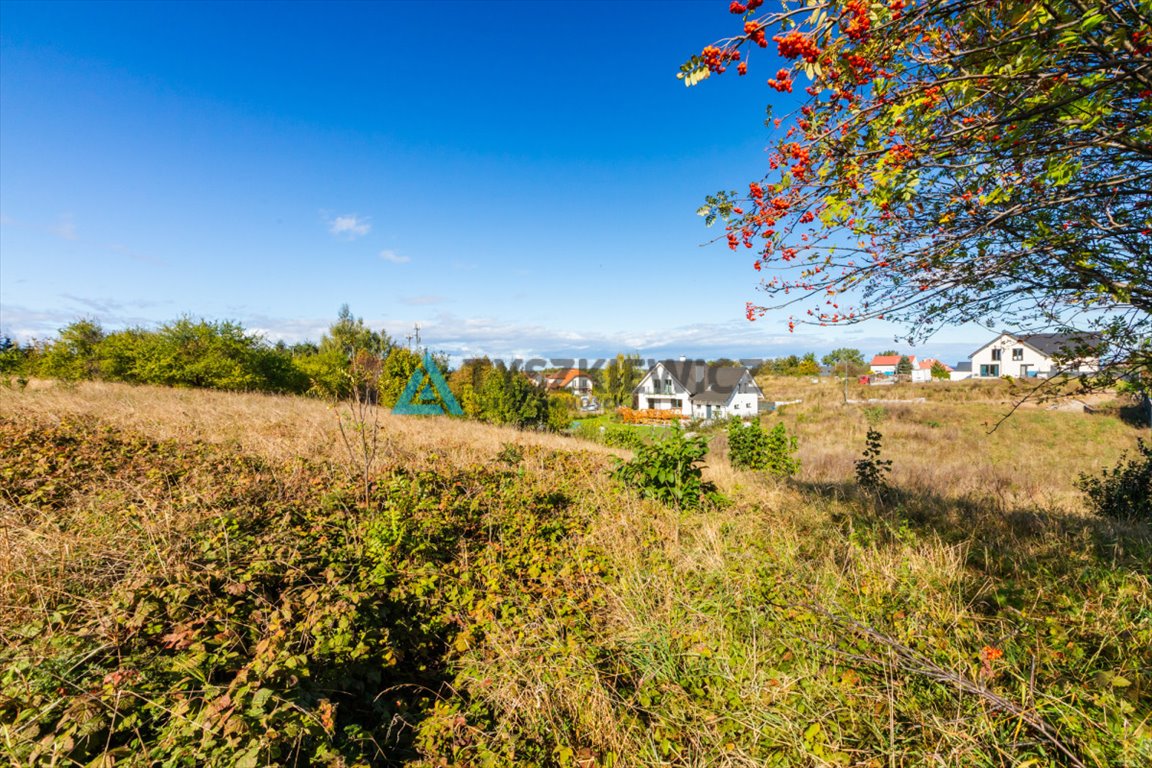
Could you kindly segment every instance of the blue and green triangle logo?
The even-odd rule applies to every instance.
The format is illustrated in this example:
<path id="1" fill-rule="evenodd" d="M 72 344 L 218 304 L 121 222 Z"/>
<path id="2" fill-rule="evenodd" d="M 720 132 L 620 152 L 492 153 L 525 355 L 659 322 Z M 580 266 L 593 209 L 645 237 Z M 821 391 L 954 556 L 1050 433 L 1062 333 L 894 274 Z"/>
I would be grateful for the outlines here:
<path id="1" fill-rule="evenodd" d="M 437 364 L 429 353 L 425 353 L 422 364 L 412 374 L 392 413 L 402 415 L 438 415 L 446 412 L 455 415 L 463 415 L 463 410 L 451 392 Z"/>

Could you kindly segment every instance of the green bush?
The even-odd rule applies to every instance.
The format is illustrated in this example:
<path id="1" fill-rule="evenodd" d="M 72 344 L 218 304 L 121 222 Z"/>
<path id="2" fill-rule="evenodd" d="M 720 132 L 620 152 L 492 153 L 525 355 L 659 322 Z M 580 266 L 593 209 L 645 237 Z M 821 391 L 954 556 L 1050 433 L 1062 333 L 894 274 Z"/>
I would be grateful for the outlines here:
<path id="1" fill-rule="evenodd" d="M 769 433 L 764 431 L 758 419 L 754 420 L 745 426 L 739 419 L 731 419 L 728 430 L 730 460 L 734 468 L 766 471 L 780 477 L 789 477 L 795 474 L 799 467 L 799 462 L 795 455 L 797 448 L 797 438 L 793 435 L 789 435 L 784 424 L 779 422 Z"/>
<path id="2" fill-rule="evenodd" d="M 642 496 L 682 509 L 695 509 L 699 507 L 703 497 L 717 498 L 714 484 L 702 480 L 703 459 L 708 450 L 706 439 L 700 436 L 688 437 L 680 428 L 673 428 L 667 436 L 651 444 L 639 447 L 634 458 L 628 462 L 619 462 L 614 475 L 626 485 L 639 490 Z"/>
<path id="3" fill-rule="evenodd" d="M 882 434 L 870 426 L 866 438 L 866 447 L 862 458 L 855 461 L 855 471 L 858 485 L 866 489 L 873 490 L 884 488 L 887 484 L 886 475 L 890 472 L 892 461 L 880 459 L 882 444 Z"/>
<path id="4" fill-rule="evenodd" d="M 1097 514 L 1114 519 L 1135 521 L 1140 520 L 1152 522 L 1152 446 L 1138 438 L 1137 445 L 1137 456 L 1129 460 L 1126 453 L 1122 455 L 1120 461 L 1112 470 L 1104 469 L 1101 477 L 1094 477 L 1082 472 L 1076 485 L 1084 492 L 1089 508 Z"/>

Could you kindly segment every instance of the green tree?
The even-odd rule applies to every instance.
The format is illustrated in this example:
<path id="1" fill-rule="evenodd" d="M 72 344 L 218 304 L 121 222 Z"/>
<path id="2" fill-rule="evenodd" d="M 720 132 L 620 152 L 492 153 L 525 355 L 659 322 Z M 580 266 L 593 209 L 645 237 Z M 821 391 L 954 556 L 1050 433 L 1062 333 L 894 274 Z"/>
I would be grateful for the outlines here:
<path id="1" fill-rule="evenodd" d="M 491 360 L 486 357 L 467 360 L 447 377 L 449 387 L 459 403 L 466 417 L 474 419 L 481 419 L 483 411 L 480 394 L 485 376 L 493 367 Z"/>
<path id="2" fill-rule="evenodd" d="M 16 344 L 9 336 L 2 336 L 0 340 L 0 375 L 22 374 L 26 373 L 30 348 Z"/>
<path id="3" fill-rule="evenodd" d="M 766 83 L 776 91 L 790 92 L 801 78 L 809 84 L 802 108 L 768 125 L 778 131 L 766 175 L 749 184 L 746 193 L 724 192 L 709 197 L 700 212 L 708 223 L 723 220 L 730 248 L 756 247 L 758 268 L 776 269 L 776 279 L 761 283 L 770 298 L 766 307 L 748 306 L 749 317 L 769 308 L 808 305 L 790 323 L 851 324 L 877 318 L 903 323 L 910 339 L 923 339 L 942 326 L 968 322 L 1100 334 L 1106 363 L 1121 371 L 1148 370 L 1152 357 L 1140 342 L 1152 335 L 1152 5 L 1145 0 L 1050 0 L 1046 2 L 951 0 L 877 3 L 843 0 L 804 4 L 788 0 L 781 5 L 734 1 L 729 8 L 742 17 L 735 35 L 707 47 L 680 69 L 688 85 L 731 67 L 748 72 L 751 53 L 770 44 L 788 64 Z"/>
<path id="4" fill-rule="evenodd" d="M 340 308 L 337 320 L 330 326 L 313 353 L 303 350 L 304 354 L 295 357 L 295 364 L 310 381 L 313 393 L 331 399 L 340 399 L 351 395 L 354 362 L 359 352 L 367 352 L 382 361 L 386 359 L 395 346 L 394 342 L 384 331 L 376 332 L 367 327 L 362 318 L 353 317 L 348 305 L 344 304 Z"/>
<path id="5" fill-rule="evenodd" d="M 860 350 L 853 348 L 838 348 L 824 356 L 821 360 L 822 364 L 831 370 L 834 374 L 851 376 L 860 373 L 866 373 L 869 369 Z"/>
<path id="6" fill-rule="evenodd" d="M 796 367 L 794 375 L 803 376 L 814 376 L 819 375 L 820 371 L 819 364 L 816 359 L 815 353 L 811 352 L 805 354 Z"/>
<path id="7" fill-rule="evenodd" d="M 38 373 L 46 377 L 69 381 L 92 379 L 97 378 L 100 372 L 99 347 L 105 336 L 103 329 L 97 320 L 90 318 L 75 321 L 58 332 L 58 338 L 45 347 L 39 361 Z"/>
<path id="8" fill-rule="evenodd" d="M 404 347 L 394 347 L 383 361 L 378 383 L 379 393 L 379 404 L 384 407 L 391 408 L 395 406 L 406 387 L 413 373 L 422 367 L 422 356 Z M 370 351 L 360 350 L 361 359 L 376 357 Z"/>
<path id="9" fill-rule="evenodd" d="M 100 364 L 103 376 L 106 380 L 133 383 L 146 383 L 141 365 L 145 357 L 148 346 L 155 342 L 155 333 L 139 328 L 131 328 L 108 334 L 100 344 Z"/>
<path id="10" fill-rule="evenodd" d="M 910 359 L 907 355 L 902 355 L 899 360 L 896 367 L 896 374 L 901 375 L 911 375 L 912 371 L 912 364 Z"/>
<path id="11" fill-rule="evenodd" d="M 485 366 L 480 374 L 482 382 L 476 392 L 480 416 L 483 420 L 498 424 L 510 424 L 521 428 L 532 427 L 547 429 L 553 417 L 558 424 L 561 417 L 553 412 L 548 395 L 543 387 L 535 383 L 523 372 L 508 368 L 501 360 L 494 365 Z"/>
<path id="12" fill-rule="evenodd" d="M 613 359 L 609 361 L 605 367 L 601 378 L 602 384 L 597 391 L 598 397 L 610 407 L 631 406 L 633 399 L 633 392 L 643 375 L 639 358 L 631 355 L 619 354 Z"/>
<path id="13" fill-rule="evenodd" d="M 267 387 L 257 370 L 256 360 L 263 342 L 260 336 L 246 333 L 238 323 L 228 321 L 214 322 L 183 317 L 159 327 L 156 332 L 147 335 L 134 369 L 141 382 L 153 384 L 235 390 L 262 390 Z"/>
<path id="14" fill-rule="evenodd" d="M 557 432 L 566 430 L 572 424 L 572 417 L 579 405 L 579 399 L 570 392 L 554 392 L 547 395 L 548 410 L 547 415 L 547 426 L 549 430 Z"/>
<path id="15" fill-rule="evenodd" d="M 946 380 L 950 380 L 950 374 L 948 370 L 942 362 L 937 360 L 933 362 L 930 370 L 930 374 L 933 379 Z"/>

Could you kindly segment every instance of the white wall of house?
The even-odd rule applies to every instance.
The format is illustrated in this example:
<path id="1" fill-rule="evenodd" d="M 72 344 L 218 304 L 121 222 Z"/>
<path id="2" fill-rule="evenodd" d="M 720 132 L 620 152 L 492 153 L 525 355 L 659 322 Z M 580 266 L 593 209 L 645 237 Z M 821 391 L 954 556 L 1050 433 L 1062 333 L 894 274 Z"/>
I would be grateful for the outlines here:
<path id="1" fill-rule="evenodd" d="M 896 369 L 896 365 L 872 365 L 870 368 L 871 374 L 876 375 L 895 375 Z"/>
<path id="2" fill-rule="evenodd" d="M 952 381 L 966 380 L 972 377 L 972 371 L 963 371 L 953 370 L 949 372 L 949 379 Z"/>
<path id="3" fill-rule="evenodd" d="M 760 389 L 749 372 L 745 372 L 735 390 L 729 398 L 728 416 L 752 416 L 758 414 L 759 402 L 763 395 Z"/>
<path id="4" fill-rule="evenodd" d="M 730 394 L 727 400 L 721 403 L 715 402 L 693 402 L 691 408 L 691 414 L 693 418 L 701 419 L 722 420 L 732 417 L 751 418 L 758 414 L 759 402 L 758 390 L 754 391 L 741 391 L 737 389 Z"/>
<path id="5" fill-rule="evenodd" d="M 586 394 L 591 393 L 593 386 L 592 378 L 582 375 L 573 378 L 566 386 L 568 390 L 576 394 Z"/>
<path id="6" fill-rule="evenodd" d="M 1018 340 L 1010 334 L 1002 333 L 1001 335 L 972 354 L 972 378 L 993 378 L 1009 376 L 1021 378 L 1050 376 L 1059 371 L 1059 367 L 1054 364 L 1051 357 Z M 1076 369 L 1077 372 L 1086 373 L 1096 372 L 1098 366 L 1086 361 Z"/>
<path id="7" fill-rule="evenodd" d="M 762 393 L 750 374 L 746 371 L 738 384 L 723 402 L 693 402 L 687 389 L 679 382 L 659 363 L 643 377 L 635 390 L 638 409 L 677 410 L 686 417 L 700 419 L 725 419 L 731 416 L 751 417 L 757 414 Z"/>
<path id="8" fill-rule="evenodd" d="M 641 380 L 634 391 L 637 398 L 638 409 L 679 410 L 685 417 L 692 417 L 692 407 L 688 391 L 658 362 Z"/>

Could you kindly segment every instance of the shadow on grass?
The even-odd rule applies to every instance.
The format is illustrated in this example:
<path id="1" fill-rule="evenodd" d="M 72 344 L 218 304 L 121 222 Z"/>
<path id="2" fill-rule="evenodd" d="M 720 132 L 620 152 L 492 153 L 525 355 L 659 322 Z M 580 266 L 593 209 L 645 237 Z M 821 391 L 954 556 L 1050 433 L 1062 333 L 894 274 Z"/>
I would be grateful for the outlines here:
<path id="1" fill-rule="evenodd" d="M 875 543 L 898 543 L 910 533 L 919 536 L 934 536 L 948 545 L 964 544 L 969 546 L 968 565 L 991 573 L 1010 574 L 1039 569 L 1055 574 L 1089 566 L 1128 570 L 1152 576 L 1152 524 L 1127 522 L 1036 505 L 1014 506 L 994 498 L 948 497 L 925 490 L 889 486 L 869 492 L 850 482 L 806 482 L 794 484 L 805 494 L 834 503 L 833 519 L 844 528 L 865 532 Z"/>

